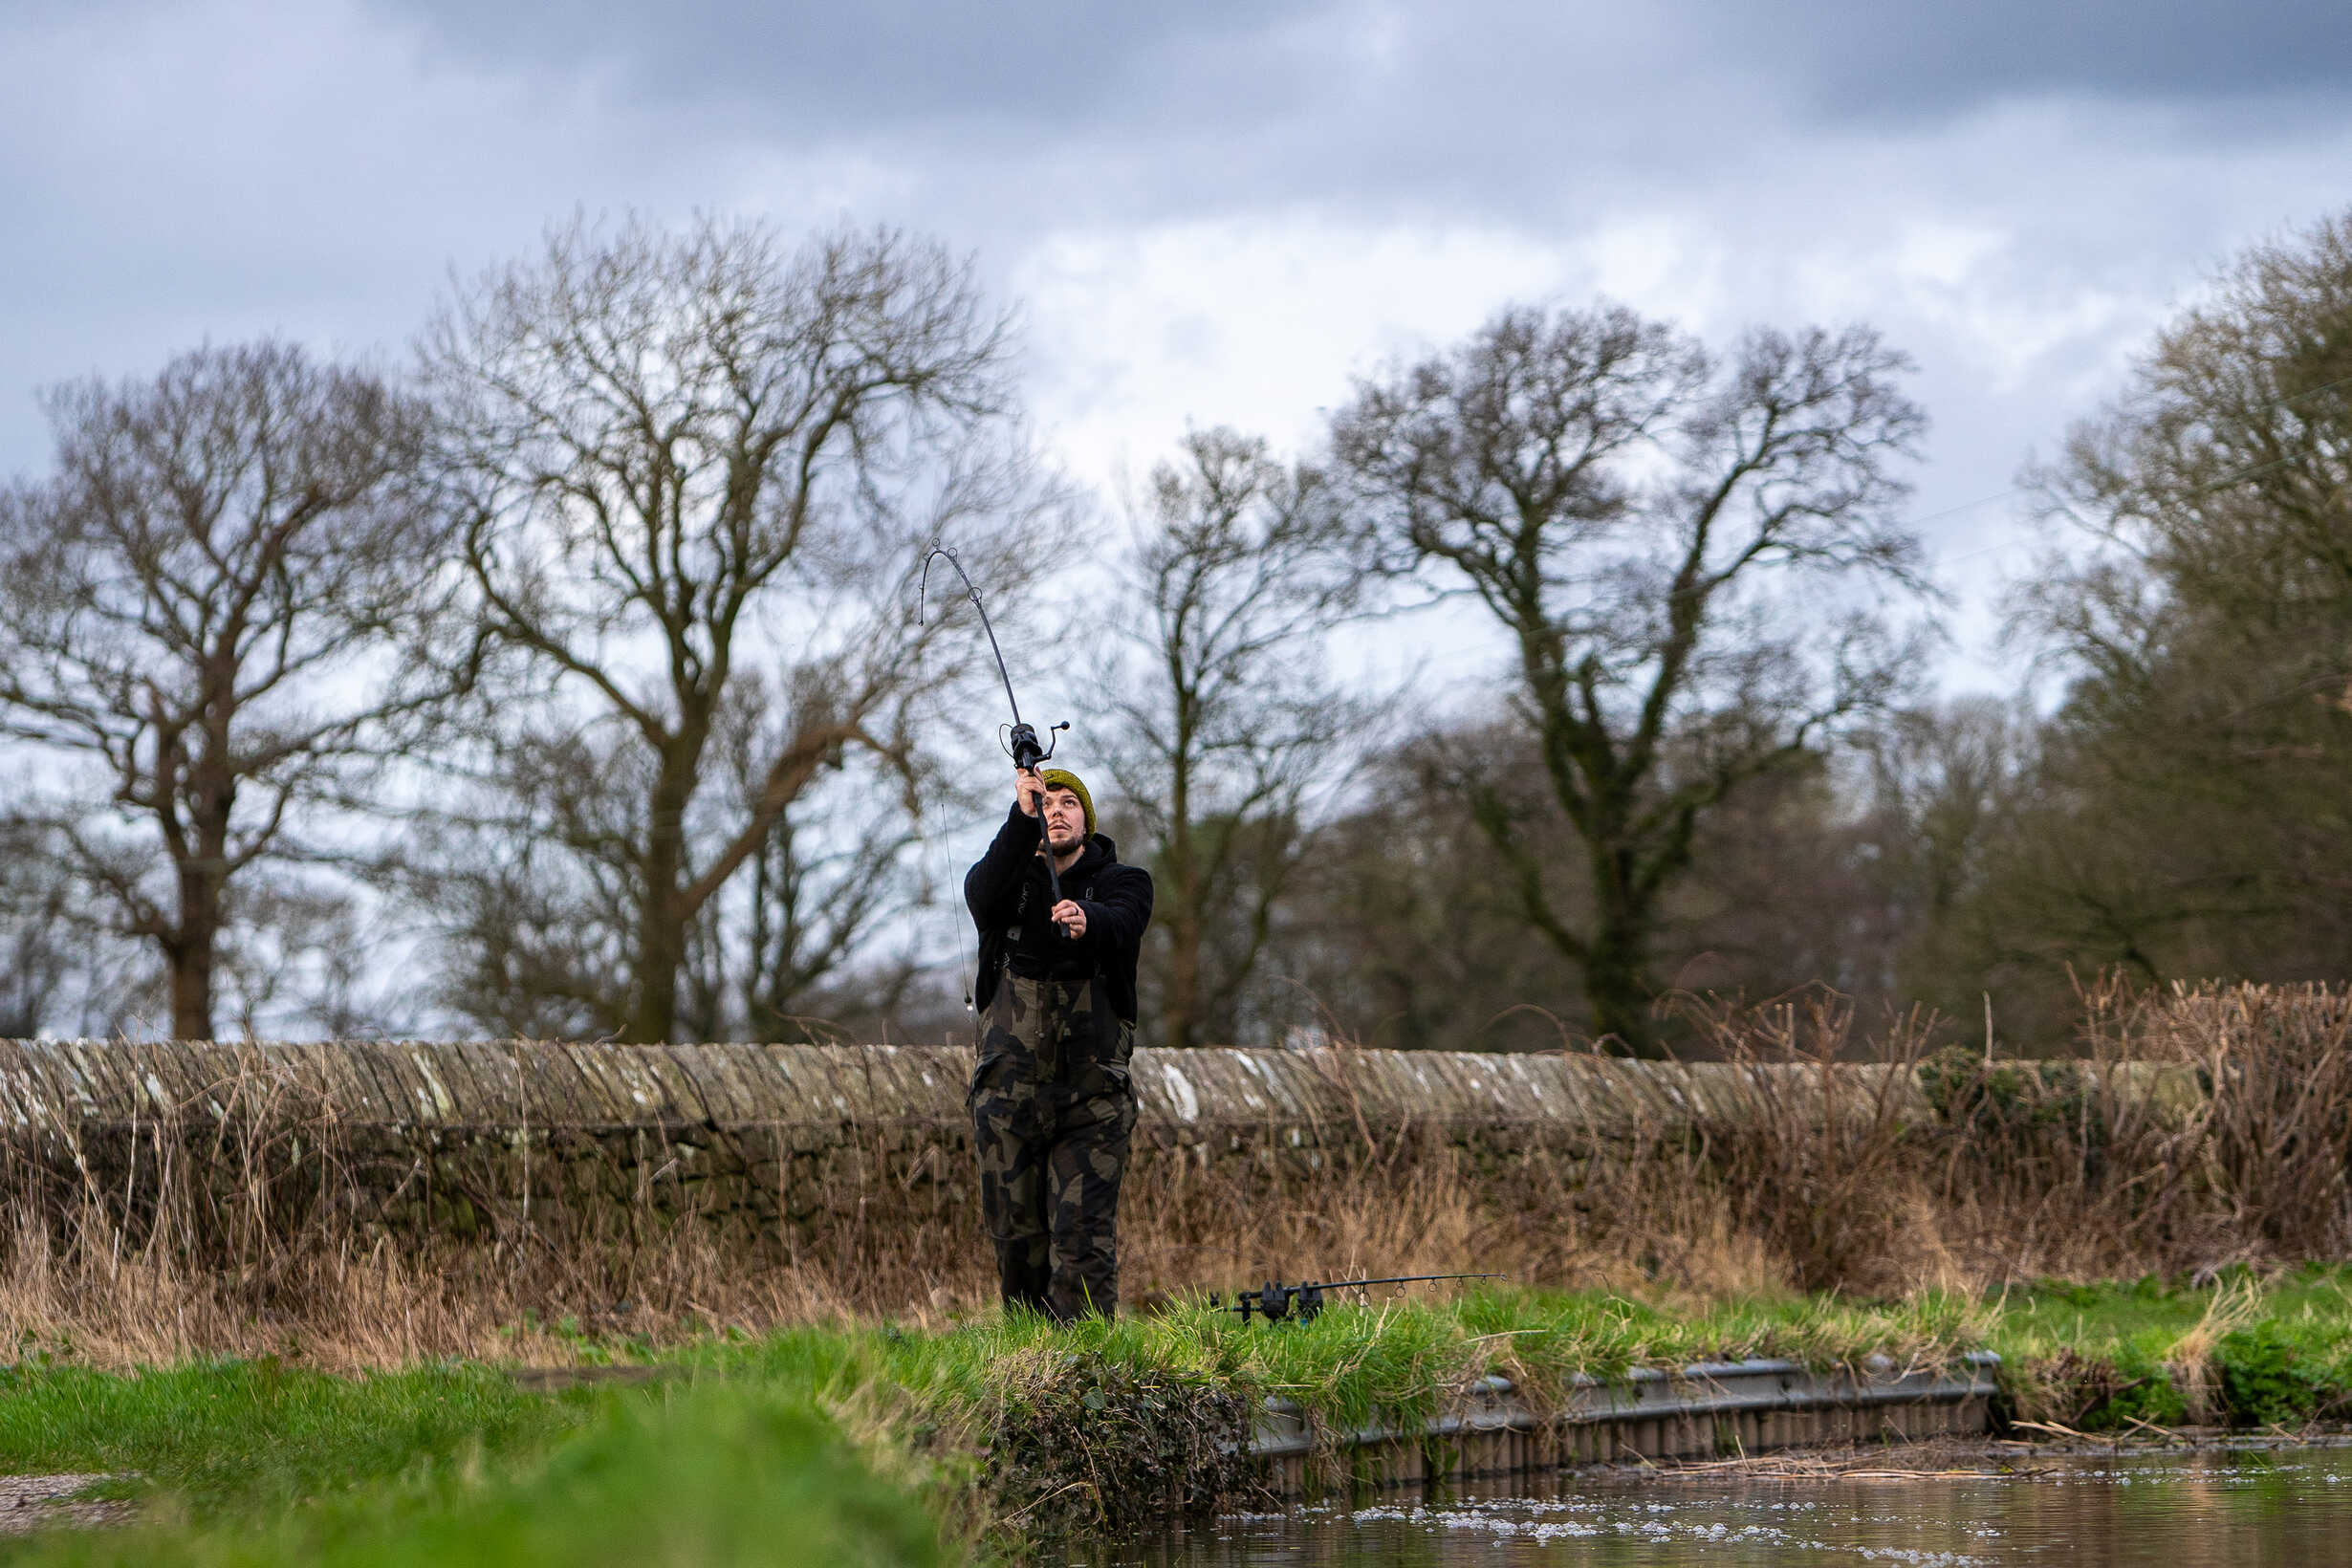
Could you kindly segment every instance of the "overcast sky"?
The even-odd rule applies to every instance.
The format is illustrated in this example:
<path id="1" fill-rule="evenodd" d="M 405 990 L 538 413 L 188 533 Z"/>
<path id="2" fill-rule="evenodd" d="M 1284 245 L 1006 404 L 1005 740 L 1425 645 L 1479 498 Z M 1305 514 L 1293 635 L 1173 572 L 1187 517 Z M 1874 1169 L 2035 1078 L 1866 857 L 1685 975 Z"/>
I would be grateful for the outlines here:
<path id="1" fill-rule="evenodd" d="M 2352 203 L 2352 9 L 2340 0 L 1903 3 L 1354 3 L 1038 4 L 1035 0 L 508 4 L 492 0 L 218 0 L 207 5 L 0 0 L 0 470 L 38 469 L 47 458 L 36 389 L 71 376 L 147 373 L 175 349 L 271 331 L 396 363 L 446 279 L 521 253 L 548 222 L 578 209 L 763 213 L 795 229 L 848 220 L 909 225 L 974 252 L 995 290 L 1024 309 L 1032 409 L 1048 443 L 1087 480 L 1143 472 L 1190 423 L 1232 423 L 1299 444 L 1358 372 L 1465 333 L 1507 300 L 1583 301 L 1601 292 L 1724 340 L 1745 323 L 1873 320 L 1922 364 L 1915 389 L 1935 420 L 1916 509 L 1963 601 L 1954 685 L 1997 685 L 2009 674 L 1982 640 L 1997 581 L 2032 554 L 2012 505 L 1977 505 L 2115 386 L 2133 351 L 2233 251 Z"/>

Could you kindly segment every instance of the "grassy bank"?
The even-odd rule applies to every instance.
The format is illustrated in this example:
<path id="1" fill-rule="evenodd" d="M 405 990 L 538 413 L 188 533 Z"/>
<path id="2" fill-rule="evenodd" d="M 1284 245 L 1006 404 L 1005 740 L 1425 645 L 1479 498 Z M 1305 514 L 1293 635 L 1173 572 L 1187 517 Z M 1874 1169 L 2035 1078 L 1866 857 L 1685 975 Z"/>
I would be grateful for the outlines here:
<path id="1" fill-rule="evenodd" d="M 626 1341 L 581 1340 L 581 1357 L 646 1361 L 659 1375 L 651 1385 L 526 1393 L 506 1371 L 461 1363 L 343 1379 L 264 1361 L 212 1362 L 127 1374 L 65 1365 L 18 1365 L 0 1383 L 0 1463 L 14 1472 L 110 1472 L 106 1494 L 136 1498 L 144 1522 L 126 1533 L 36 1540 L 5 1554 L 22 1562 L 383 1565 L 430 1562 L 957 1563 L 1067 1532 L 1125 1534 L 1174 1508 L 1229 1509 L 1252 1500 L 1250 1469 L 1225 1452 L 1268 1393 L 1297 1401 L 1324 1429 L 1437 1413 L 1477 1378 L 1499 1371 L 1537 1406 L 1565 1400 L 1574 1376 L 1765 1354 L 1830 1367 L 1883 1354 L 1907 1365 L 1944 1365 L 1976 1345 L 1999 1350 L 2013 1411 L 2020 1420 L 2088 1431 L 2198 1421 L 2291 1426 L 2352 1412 L 2352 1271 L 2303 1270 L 2272 1278 L 2019 1290 L 1990 1298 L 1935 1294 L 1884 1306 L 1817 1296 L 1702 1302 L 1507 1290 L 1332 1310 L 1315 1323 L 1270 1330 L 1198 1307 L 1070 1329 L 993 1318 L 938 1333 L 872 1325 L 726 1336 L 654 1351 Z"/>
<path id="2" fill-rule="evenodd" d="M 398 1568 L 529 1563 L 924 1565 L 969 1559 L 966 1546 L 947 1543 L 918 1491 L 881 1472 L 825 1413 L 779 1389 L 711 1387 L 666 1399 L 602 1397 L 504 1446 L 489 1433 L 455 1461 L 422 1453 L 387 1470 L 372 1444 L 358 1451 L 314 1450 L 314 1461 L 338 1471 L 330 1487 L 294 1506 L 265 1505 L 251 1492 L 210 1491 L 193 1517 L 177 1517 L 183 1493 L 155 1496 L 142 1522 L 122 1532 L 50 1535 L 28 1542 L 6 1561 L 102 1565 L 323 1565 L 327 1568 Z"/>
<path id="3" fill-rule="evenodd" d="M 2293 1271 L 2266 1282 L 2242 1272 L 2201 1289 L 2151 1278 L 2128 1285 L 2050 1286 L 2014 1296 L 1995 1316 L 1990 1343 L 2004 1356 L 2006 1383 L 2019 1418 L 2093 1433 L 2191 1425 L 2297 1428 L 2313 1420 L 2352 1420 L 2352 1271 L 2313 1267 Z"/>

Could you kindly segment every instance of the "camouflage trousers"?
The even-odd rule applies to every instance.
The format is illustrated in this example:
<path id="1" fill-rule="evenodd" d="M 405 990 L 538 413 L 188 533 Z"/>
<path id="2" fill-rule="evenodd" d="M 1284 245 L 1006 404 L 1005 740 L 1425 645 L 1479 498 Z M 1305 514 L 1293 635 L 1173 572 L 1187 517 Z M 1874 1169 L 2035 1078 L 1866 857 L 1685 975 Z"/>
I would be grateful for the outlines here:
<path id="1" fill-rule="evenodd" d="M 1100 991 L 1087 984 L 1027 979 L 1004 973 L 984 1020 L 968 1104 L 974 1127 L 984 1220 L 995 1249 L 1002 1296 L 1067 1322 L 1092 1310 L 1106 1318 L 1115 1314 L 1118 1286 L 1116 1226 L 1120 1188 L 1138 1110 L 1128 1070 L 1133 1026 L 1110 1015 L 1099 1031 L 1094 1003 Z"/>

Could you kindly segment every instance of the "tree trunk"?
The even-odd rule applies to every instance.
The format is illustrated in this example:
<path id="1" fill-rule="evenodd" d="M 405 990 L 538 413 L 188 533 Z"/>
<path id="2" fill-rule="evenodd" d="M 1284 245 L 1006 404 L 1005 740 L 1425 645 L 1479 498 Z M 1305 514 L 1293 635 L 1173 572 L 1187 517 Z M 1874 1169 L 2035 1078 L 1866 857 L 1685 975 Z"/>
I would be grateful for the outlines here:
<path id="1" fill-rule="evenodd" d="M 217 940 L 221 922 L 219 879 L 202 864 L 184 863 L 179 867 L 180 915 L 176 936 L 165 947 L 172 1013 L 171 1037 L 181 1040 L 211 1040 L 214 1036 L 212 1010 Z"/>
<path id="2" fill-rule="evenodd" d="M 1631 854 L 1601 848 L 1593 856 L 1596 915 L 1582 968 L 1596 1035 L 1614 1036 L 1622 1055 L 1655 1057 L 1663 1052 L 1651 1008 L 1655 994 L 1648 976 L 1648 959 L 1655 917 L 1654 901 L 1639 893 L 1631 883 Z"/>
<path id="3" fill-rule="evenodd" d="M 641 903 L 635 982 L 630 1013 L 617 1035 L 622 1043 L 667 1044 L 676 1022 L 679 971 L 685 960 L 684 927 L 667 912 L 669 900 L 664 889 L 651 888 Z"/>
<path id="4" fill-rule="evenodd" d="M 1169 945 L 1168 991 L 1162 1034 L 1163 1044 L 1183 1049 L 1195 1044 L 1200 979 L 1200 923 L 1195 910 L 1180 902 L 1173 920 L 1168 924 Z"/>
<path id="5" fill-rule="evenodd" d="M 617 1036 L 625 1044 L 667 1044 L 677 1022 L 678 975 L 686 957 L 686 923 L 677 909 L 680 874 L 684 859 L 684 816 L 692 786 L 688 770 L 665 762 L 652 792 L 638 916 L 637 949 L 631 1010 Z"/>
<path id="6" fill-rule="evenodd" d="M 1167 864 L 1175 895 L 1166 924 L 1169 942 L 1168 984 L 1162 1038 L 1168 1047 L 1187 1048 L 1195 1044 L 1200 983 L 1201 915 L 1189 807 L 1189 725 L 1183 716 L 1186 698 L 1179 692 L 1178 752 L 1171 778 L 1170 823 Z"/>

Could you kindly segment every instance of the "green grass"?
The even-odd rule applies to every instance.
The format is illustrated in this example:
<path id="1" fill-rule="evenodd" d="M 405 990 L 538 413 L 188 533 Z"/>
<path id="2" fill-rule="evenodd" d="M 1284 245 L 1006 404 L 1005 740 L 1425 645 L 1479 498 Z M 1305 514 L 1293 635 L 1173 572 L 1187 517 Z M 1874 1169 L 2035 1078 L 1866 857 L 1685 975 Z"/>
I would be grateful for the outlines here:
<path id="1" fill-rule="evenodd" d="M 2035 1289 L 2009 1293 L 1998 1299 L 1993 1344 L 2026 1354 L 2064 1344 L 2083 1349 L 2105 1344 L 2176 1338 L 2203 1318 L 2220 1291 L 2256 1289 L 2264 1318 L 2292 1320 L 2318 1329 L 2333 1322 L 2352 1331 L 2352 1269 L 2309 1265 L 2264 1282 L 2242 1271 L 2226 1271 L 2215 1284 L 2201 1288 L 2151 1277 L 2133 1282 L 2088 1284 L 2051 1283 Z"/>
<path id="2" fill-rule="evenodd" d="M 672 1376 L 650 1388 L 526 1394 L 494 1368 L 450 1365 L 345 1380 L 264 1362 L 202 1364 L 124 1375 L 63 1366 L 21 1366 L 0 1374 L 0 1464 L 12 1470 L 129 1473 L 157 1524 L 131 1534 L 52 1539 L 1 1556 L 25 1562 L 359 1565 L 488 1561 L 940 1563 L 966 1560 L 982 1516 L 969 1499 L 1072 1491 L 1096 1518 L 1129 1518 L 1212 1448 L 1271 1393 L 1296 1400 L 1328 1430 L 1427 1415 L 1475 1377 L 1502 1371 L 1535 1404 L 1564 1399 L 1574 1377 L 1763 1355 L 1828 1367 L 1884 1354 L 1907 1366 L 1949 1365 L 1967 1348 L 1992 1346 L 2021 1415 L 2096 1427 L 2180 1422 L 2194 1411 L 2253 1426 L 2352 1413 L 2352 1270 L 2309 1269 L 2264 1282 L 2239 1275 L 2200 1290 L 2162 1281 L 2018 1290 L 1992 1302 L 1940 1296 L 1886 1305 L 1829 1298 L 1731 1300 L 1683 1309 L 1605 1295 L 1488 1289 L 1448 1302 L 1405 1299 L 1331 1309 L 1315 1322 L 1269 1329 L 1193 1304 L 1155 1317 L 1060 1328 L 1022 1316 L 927 1334 L 879 1326 L 793 1329 L 759 1338 L 719 1337 L 663 1352 L 619 1344 L 602 1350 L 664 1365 Z M 1008 1424 L 1052 1435 L 1023 1451 L 988 1441 Z"/>
<path id="3" fill-rule="evenodd" d="M 2008 1296 L 1994 1318 L 1991 1345 L 2003 1356 L 2009 1382 L 2025 1415 L 2095 1429 L 2121 1429 L 2142 1421 L 2162 1426 L 2196 1419 L 2256 1426 L 2352 1414 L 2352 1269 L 2314 1265 L 2264 1281 L 2235 1271 L 2203 1289 L 2149 1277 L 2133 1283 L 2047 1286 Z M 2193 1385 L 2201 1377 L 2207 1388 L 2201 1410 Z"/>
<path id="4" fill-rule="evenodd" d="M 181 1529 L 156 1523 L 124 1532 L 49 1535 L 7 1558 L 11 1564 L 241 1568 L 304 1564 L 332 1568 L 467 1568 L 476 1564 L 664 1565 L 842 1564 L 924 1568 L 963 1557 L 943 1548 L 937 1524 L 915 1492 L 879 1475 L 824 1414 L 774 1391 L 746 1385 L 610 1399 L 545 1455 L 520 1465 L 425 1469 L 311 1505 Z"/>
<path id="5" fill-rule="evenodd" d="M 1162 1315 L 1057 1328 L 1035 1318 L 1011 1317 L 931 1336 L 884 1329 L 793 1329 L 757 1340 L 714 1340 L 655 1358 L 703 1374 L 780 1381 L 838 1396 L 886 1385 L 945 1421 L 987 1414 L 1070 1358 L 1121 1370 L 1290 1398 L 1333 1426 L 1359 1425 L 1374 1416 L 1424 1412 L 1462 1384 L 1492 1371 L 1507 1372 L 1534 1393 L 1582 1374 L 1612 1376 L 1635 1365 L 1777 1355 L 1818 1366 L 1855 1363 L 1875 1353 L 1941 1365 L 1982 1340 L 1985 1315 L 1979 1305 L 1952 1296 L 1891 1305 L 1798 1298 L 1731 1301 L 1683 1315 L 1615 1296 L 1496 1289 L 1443 1303 L 1410 1300 L 1332 1308 L 1313 1322 L 1268 1328 L 1198 1304 L 1179 1305 Z"/>
<path id="6" fill-rule="evenodd" d="M 1370 1307 L 1337 1306 L 1312 1323 L 1267 1328 L 1194 1304 L 1159 1316 L 1058 1328 L 1034 1318 L 991 1318 L 944 1334 L 909 1334 L 887 1327 L 791 1329 L 754 1339 L 723 1338 L 646 1357 L 688 1378 L 751 1384 L 837 1407 L 855 1407 L 936 1453 L 977 1445 L 999 1413 L 1085 1365 L 1253 1398 L 1285 1395 L 1335 1427 L 1426 1412 L 1469 1380 L 1502 1369 L 1535 1393 L 1582 1373 L 1608 1375 L 1637 1364 L 1777 1354 L 1823 1365 L 1884 1351 L 1905 1359 L 1948 1357 L 1971 1337 L 1967 1305 L 1949 1301 L 1882 1307 L 1829 1301 L 1734 1302 L 1682 1316 L 1621 1297 L 1494 1290 L 1448 1303 L 1400 1300 Z M 526 1394 L 495 1368 L 453 1364 L 345 1379 L 264 1361 L 210 1362 L 121 1375 L 65 1365 L 22 1365 L 0 1372 L 0 1465 L 15 1472 L 91 1470 L 139 1474 L 201 1518 L 225 1509 L 267 1509 L 403 1474 L 534 1454 L 628 1394 Z"/>
<path id="7" fill-rule="evenodd" d="M 230 1508 L 272 1507 L 399 1474 L 541 1446 L 583 1420 L 587 1402 L 580 1396 L 555 1399 L 522 1393 L 505 1374 L 480 1365 L 430 1367 L 347 1379 L 264 1361 L 213 1361 L 124 1375 L 69 1366 L 28 1364 L 0 1369 L 0 1467 L 17 1473 L 99 1470 L 139 1475 L 199 1517 Z"/>

